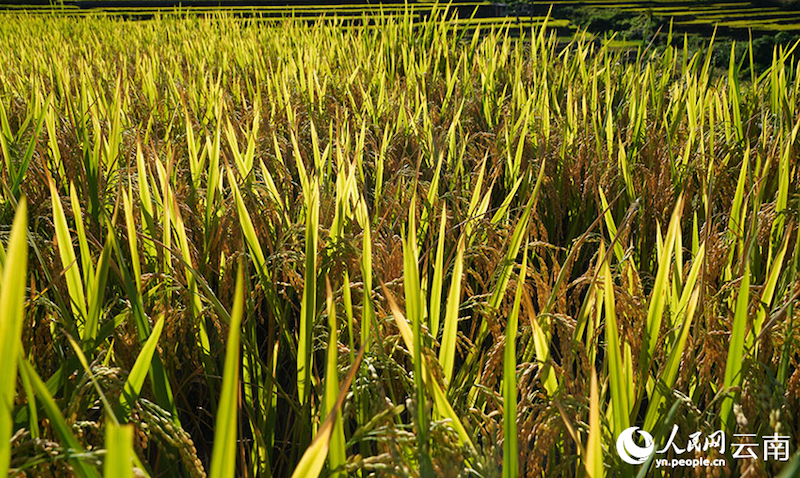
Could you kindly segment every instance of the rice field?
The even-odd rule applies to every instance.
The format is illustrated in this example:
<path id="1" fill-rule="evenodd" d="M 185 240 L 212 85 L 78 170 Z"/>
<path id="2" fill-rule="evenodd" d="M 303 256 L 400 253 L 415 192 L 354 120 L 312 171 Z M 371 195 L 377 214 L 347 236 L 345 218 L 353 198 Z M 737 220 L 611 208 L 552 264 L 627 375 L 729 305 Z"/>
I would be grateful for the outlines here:
<path id="1" fill-rule="evenodd" d="M 629 2 L 621 0 L 591 0 L 578 2 L 571 0 L 557 0 L 547 3 L 553 5 L 557 17 L 566 8 L 575 8 L 590 9 L 600 12 L 615 12 L 640 15 L 657 19 L 679 30 L 696 32 L 698 27 L 709 30 L 716 28 L 723 29 L 728 36 L 747 38 L 748 31 L 756 35 L 772 34 L 777 31 L 800 32 L 800 10 L 795 6 L 783 6 L 776 4 L 756 4 L 750 1 L 741 0 L 732 2 L 726 1 L 710 2 L 658 0 L 652 1 Z M 547 7 L 540 6 L 534 8 L 540 10 Z"/>
<path id="2" fill-rule="evenodd" d="M 796 476 L 800 467 L 800 369 L 798 135 L 800 128 L 800 67 L 793 44 L 777 46 L 768 67 L 759 71 L 733 48 L 727 69 L 713 68 L 714 42 L 694 54 L 669 36 L 665 49 L 638 46 L 632 53 L 579 30 L 565 42 L 558 20 L 463 22 L 435 5 L 422 17 L 410 10 L 377 12 L 366 21 L 237 15 L 234 11 L 160 12 L 137 22 L 116 14 L 0 13 L 0 419 L 0 475 L 48 477 L 305 477 Z M 619 444 L 633 426 L 647 432 L 627 450 L 650 450 L 632 457 Z M 753 457 L 738 455 L 739 436 L 764 444 Z M 768 437 L 786 445 L 786 454 L 769 455 Z M 667 465 L 678 460 L 713 460 L 714 466 Z M 724 437 L 722 447 L 693 441 L 699 437 Z"/>

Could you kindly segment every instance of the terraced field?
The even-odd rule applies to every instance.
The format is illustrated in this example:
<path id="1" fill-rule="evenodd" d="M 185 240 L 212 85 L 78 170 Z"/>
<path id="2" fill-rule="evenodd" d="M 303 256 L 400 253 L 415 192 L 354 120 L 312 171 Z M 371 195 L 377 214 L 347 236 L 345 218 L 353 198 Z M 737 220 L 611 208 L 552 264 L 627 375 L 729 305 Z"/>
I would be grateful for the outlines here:
<path id="1" fill-rule="evenodd" d="M 599 9 L 613 9 L 622 12 L 639 14 L 673 20 L 676 27 L 690 29 L 700 26 L 705 28 L 714 26 L 731 30 L 731 33 L 746 33 L 749 28 L 757 34 L 780 31 L 800 31 L 800 11 L 772 6 L 755 6 L 750 2 L 723 2 L 717 3 L 677 2 L 670 1 L 660 2 L 638 2 L 634 3 L 605 1 L 572 2 L 556 1 L 552 3 L 560 7 L 567 6 L 593 7 Z"/>
<path id="2" fill-rule="evenodd" d="M 459 27 L 471 29 L 481 26 L 501 25 L 505 21 L 513 22 L 516 26 L 527 29 L 540 26 L 548 19 L 548 26 L 555 29 L 561 37 L 568 38 L 577 30 L 588 27 L 591 31 L 602 31 L 607 23 L 609 30 L 620 30 L 620 23 L 635 28 L 642 23 L 653 23 L 666 32 L 671 27 L 675 33 L 687 33 L 710 37 L 714 31 L 718 37 L 743 39 L 782 32 L 800 33 L 800 7 L 758 6 L 748 1 L 723 2 L 671 1 L 646 1 L 636 2 L 607 0 L 534 2 L 525 0 L 516 2 L 452 2 L 449 9 L 458 14 L 459 19 L 455 21 Z M 366 22 L 374 23 L 376 18 L 410 13 L 420 20 L 428 16 L 437 3 L 425 1 L 407 3 L 345 4 L 336 5 L 316 4 L 318 0 L 292 2 L 288 5 L 264 1 L 242 2 L 234 0 L 211 2 L 203 0 L 183 2 L 186 7 L 177 9 L 184 15 L 211 15 L 221 4 L 229 14 L 269 19 L 289 17 L 315 19 L 319 17 L 334 18 L 343 25 Z M 38 13 L 56 12 L 60 15 L 106 15 L 145 18 L 175 9 L 163 7 L 170 4 L 168 0 L 78 0 L 66 2 L 54 9 L 49 5 L 5 5 L 0 8 Z M 642 42 L 628 43 L 636 46 Z"/>
<path id="3" fill-rule="evenodd" d="M 430 17 L 435 10 L 441 13 L 442 6 L 433 2 L 425 2 L 405 4 L 347 4 L 337 5 L 303 4 L 299 2 L 294 5 L 224 5 L 224 13 L 236 17 L 245 17 L 258 21 L 281 21 L 285 19 L 307 20 L 309 24 L 319 21 L 328 26 L 333 25 L 346 29 L 354 26 L 383 24 L 390 18 L 408 18 L 413 23 L 419 23 Z M 172 7 L 166 8 L 149 5 L 163 5 L 160 1 L 119 2 L 111 0 L 69 2 L 55 8 L 49 5 L 12 5 L 0 6 L 0 11 L 5 10 L 35 15 L 53 15 L 71 17 L 118 17 L 132 19 L 150 19 L 165 15 L 192 16 L 212 16 L 220 12 L 219 6 L 209 6 L 200 2 L 188 7 Z M 527 15 L 523 17 L 508 14 L 508 10 L 505 6 L 484 2 L 458 2 L 446 7 L 449 14 L 446 23 L 451 27 L 464 33 L 470 33 L 478 29 L 511 27 L 508 35 L 518 36 L 522 30 L 530 32 L 531 28 L 541 27 L 545 24 L 562 38 L 570 37 L 579 27 L 567 19 L 548 16 L 546 10 L 540 15 Z"/>

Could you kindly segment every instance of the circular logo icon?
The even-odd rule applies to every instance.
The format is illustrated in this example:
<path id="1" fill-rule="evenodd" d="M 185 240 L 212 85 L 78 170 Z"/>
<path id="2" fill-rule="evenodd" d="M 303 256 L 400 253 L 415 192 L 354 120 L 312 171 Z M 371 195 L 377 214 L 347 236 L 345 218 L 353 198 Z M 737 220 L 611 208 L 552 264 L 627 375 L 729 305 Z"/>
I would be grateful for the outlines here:
<path id="1" fill-rule="evenodd" d="M 644 463 L 649 456 L 653 453 L 655 447 L 653 437 L 647 432 L 636 427 L 629 427 L 622 432 L 618 437 L 616 443 L 616 449 L 621 459 L 626 463 L 635 465 Z M 637 431 L 644 441 L 644 447 L 638 446 L 634 440 L 634 433 Z"/>

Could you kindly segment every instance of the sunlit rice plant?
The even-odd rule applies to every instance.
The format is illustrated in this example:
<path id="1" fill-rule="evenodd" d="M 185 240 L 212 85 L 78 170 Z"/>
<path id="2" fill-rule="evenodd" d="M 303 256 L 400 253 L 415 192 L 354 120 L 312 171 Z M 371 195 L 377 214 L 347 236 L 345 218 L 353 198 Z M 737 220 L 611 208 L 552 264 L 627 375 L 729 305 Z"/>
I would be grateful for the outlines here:
<path id="1" fill-rule="evenodd" d="M 653 455 L 634 467 L 618 454 L 617 436 L 634 425 L 648 432 L 660 451 L 677 426 L 680 445 L 693 433 L 789 437 L 790 460 L 738 460 L 728 451 L 665 452 L 657 457 L 722 459 L 719 475 L 772 476 L 797 470 L 800 429 L 800 322 L 798 314 L 798 133 L 800 129 L 800 67 L 793 44 L 776 47 L 770 68 L 758 72 L 733 49 L 727 70 L 713 67 L 714 43 L 694 55 L 676 38 L 665 47 L 625 51 L 580 31 L 565 43 L 543 18 L 521 25 L 459 18 L 435 5 L 426 16 L 411 8 L 392 8 L 353 19 L 238 16 L 220 9 L 198 14 L 163 12 L 139 22 L 108 14 L 0 13 L 0 342 L 0 474 L 15 476 L 361 476 L 692 476 L 697 470 L 656 467 Z"/>

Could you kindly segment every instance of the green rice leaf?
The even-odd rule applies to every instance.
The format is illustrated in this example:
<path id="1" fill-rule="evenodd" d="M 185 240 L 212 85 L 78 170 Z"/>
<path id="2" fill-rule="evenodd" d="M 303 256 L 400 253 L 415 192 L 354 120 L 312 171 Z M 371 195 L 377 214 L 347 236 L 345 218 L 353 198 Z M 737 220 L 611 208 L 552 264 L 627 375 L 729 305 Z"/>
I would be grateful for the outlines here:
<path id="1" fill-rule="evenodd" d="M 0 361 L 3 365 L 0 369 L 0 477 L 8 474 L 11 452 L 11 438 L 13 431 L 13 412 L 16 393 L 17 375 L 17 358 L 21 351 L 21 337 L 25 313 L 24 303 L 26 290 L 28 249 L 27 234 L 27 204 L 24 198 L 18 205 L 8 244 L 8 255 L 2 271 L 2 283 L 0 283 L 0 342 Z"/>
<path id="2" fill-rule="evenodd" d="M 104 461 L 104 478 L 133 478 L 133 443 L 134 429 L 133 425 L 121 425 L 113 423 L 107 423 L 105 440 L 106 444 L 106 453 Z"/>
<path id="3" fill-rule="evenodd" d="M 590 386 L 589 433 L 586 449 L 587 454 L 586 458 L 585 467 L 587 474 L 590 478 L 601 478 L 605 476 L 605 471 L 603 463 L 603 459 L 602 438 L 603 434 L 600 419 L 600 399 L 598 389 L 597 372 L 592 368 L 591 382 Z"/>
<path id="4" fill-rule="evenodd" d="M 447 385 L 452 382 L 455 359 L 459 312 L 460 308 L 461 284 L 463 273 L 465 246 L 466 239 L 462 233 L 458 242 L 451 282 L 446 304 L 444 326 L 439 354 L 439 362 L 441 363 Z"/>
<path id="5" fill-rule="evenodd" d="M 328 324 L 329 328 L 329 334 L 323 404 L 323 410 L 326 416 L 333 411 L 339 389 L 338 372 L 338 342 L 336 312 L 330 281 L 326 278 Z M 329 467 L 332 471 L 331 476 L 344 476 L 341 472 L 334 471 L 345 464 L 346 458 L 345 439 L 342 424 L 341 411 L 336 411 L 336 419 L 330 440 L 328 457 Z"/>
<path id="6" fill-rule="evenodd" d="M 221 395 L 216 417 L 215 433 L 209 478 L 230 478 L 235 476 L 236 464 L 238 394 L 239 389 L 240 351 L 240 342 L 244 297 L 244 279 L 242 267 L 237 272 L 236 286 L 226 349 Z"/>
<path id="7" fill-rule="evenodd" d="M 735 398 L 739 395 L 730 389 L 740 386 L 742 379 L 742 372 L 745 336 L 747 325 L 747 312 L 749 301 L 750 275 L 750 264 L 746 259 L 746 263 L 738 291 L 735 311 L 725 370 L 724 383 L 726 391 L 734 396 L 729 395 L 723 398 L 720 410 L 720 418 L 723 428 L 729 432 L 733 430 L 735 422 L 732 416 L 732 411 Z"/>
<path id="8" fill-rule="evenodd" d="M 516 342 L 520 304 L 524 289 L 527 266 L 528 247 L 526 243 L 517 284 L 517 289 L 512 310 L 507 322 L 505 339 L 504 356 L 503 391 L 504 434 L 503 457 L 503 478 L 517 478 L 519 471 L 517 440 L 517 428 L 516 424 L 517 416 Z"/>
<path id="9" fill-rule="evenodd" d="M 623 375 L 625 368 L 623 363 L 621 343 L 619 337 L 615 305 L 614 283 L 607 259 L 602 265 L 605 317 L 605 334 L 607 359 L 607 366 L 610 379 L 609 385 L 611 393 L 612 417 L 612 435 L 616 436 L 629 426 L 630 400 L 628 394 L 628 384 Z M 605 249 L 601 242 L 599 254 L 605 257 Z"/>
<path id="10" fill-rule="evenodd" d="M 65 276 L 75 321 L 75 325 L 82 339 L 84 339 L 84 322 L 87 316 L 86 307 L 86 299 L 79 265 L 72 244 L 72 238 L 70 234 L 60 198 L 54 182 L 50 180 L 51 201 L 53 213 L 53 219 L 60 258 L 62 266 L 65 270 Z"/>

